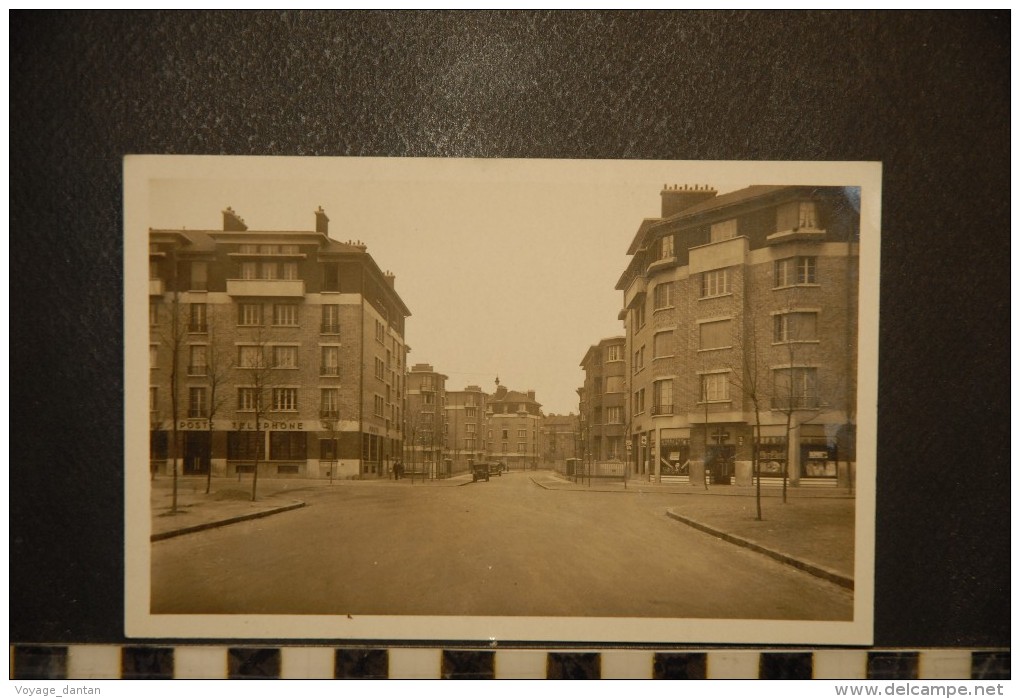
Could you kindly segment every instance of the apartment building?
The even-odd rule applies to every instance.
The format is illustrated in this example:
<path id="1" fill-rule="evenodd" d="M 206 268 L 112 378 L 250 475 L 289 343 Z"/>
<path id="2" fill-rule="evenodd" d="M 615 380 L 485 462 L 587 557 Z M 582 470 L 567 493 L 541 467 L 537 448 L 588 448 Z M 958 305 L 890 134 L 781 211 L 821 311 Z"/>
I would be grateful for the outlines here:
<path id="1" fill-rule="evenodd" d="M 149 230 L 150 410 L 150 468 L 156 473 L 169 473 L 175 455 L 179 473 L 229 476 L 251 472 L 257 462 L 261 476 L 368 478 L 383 476 L 402 450 L 403 375 L 407 349 L 404 337 L 405 319 L 411 314 L 395 290 L 395 276 L 379 268 L 364 243 L 333 240 L 328 233 L 329 219 L 320 206 L 313 231 L 253 230 L 230 207 L 223 211 L 223 230 Z"/>
<path id="2" fill-rule="evenodd" d="M 589 348 L 580 364 L 585 374 L 584 386 L 579 393 L 582 397 L 580 414 L 585 451 L 593 461 L 625 461 L 627 390 L 626 336 L 617 336 L 604 339 Z"/>
<path id="3" fill-rule="evenodd" d="M 509 469 L 536 469 L 539 459 L 539 430 L 542 418 L 541 406 L 536 400 L 535 391 L 531 390 L 524 392 L 512 391 L 501 385 L 497 385 L 496 391 L 488 399 L 486 409 L 486 452 L 490 460 L 503 462 Z"/>
<path id="4" fill-rule="evenodd" d="M 551 414 L 543 416 L 540 429 L 540 456 L 543 467 L 565 472 L 565 468 L 567 459 L 581 458 L 582 440 L 582 424 L 579 415 L 570 413 L 566 415 Z"/>
<path id="5" fill-rule="evenodd" d="M 472 464 L 486 460 L 485 437 L 487 430 L 486 414 L 488 397 L 479 386 L 471 385 L 459 391 L 447 391 L 445 405 L 447 433 L 447 457 L 451 463 L 451 472 L 455 474 L 469 471 Z"/>
<path id="6" fill-rule="evenodd" d="M 616 288 L 623 292 L 627 397 L 627 435 L 632 446 L 631 468 L 636 477 L 692 479 L 708 478 L 713 484 L 752 484 L 755 442 L 764 484 L 788 474 L 792 485 L 849 485 L 854 466 L 854 408 L 856 399 L 859 191 L 846 187 L 754 186 L 721 195 L 709 186 L 664 186 L 660 217 L 643 220 L 627 252 L 632 257 Z"/>
<path id="7" fill-rule="evenodd" d="M 404 469 L 408 475 L 419 473 L 430 478 L 444 477 L 449 475 L 445 459 L 447 432 L 446 401 L 446 375 L 436 371 L 431 364 L 420 363 L 412 366 L 406 376 L 406 391 Z"/>

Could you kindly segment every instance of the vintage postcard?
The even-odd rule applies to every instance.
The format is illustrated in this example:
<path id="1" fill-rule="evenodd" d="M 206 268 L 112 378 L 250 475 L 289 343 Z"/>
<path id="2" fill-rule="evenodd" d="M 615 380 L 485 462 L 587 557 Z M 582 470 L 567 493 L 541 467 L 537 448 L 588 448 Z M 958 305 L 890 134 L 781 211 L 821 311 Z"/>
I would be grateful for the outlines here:
<path id="1" fill-rule="evenodd" d="M 867 645 L 872 642 L 874 555 L 881 164 L 855 162 L 730 162 L 129 156 L 124 164 L 126 634 L 130 637 L 546 642 Z"/>

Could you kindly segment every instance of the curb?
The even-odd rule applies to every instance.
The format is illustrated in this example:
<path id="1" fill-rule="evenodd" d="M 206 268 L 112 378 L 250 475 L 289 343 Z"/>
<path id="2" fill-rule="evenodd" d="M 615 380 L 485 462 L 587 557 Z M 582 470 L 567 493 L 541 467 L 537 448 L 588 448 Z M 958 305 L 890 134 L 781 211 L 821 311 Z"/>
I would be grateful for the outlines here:
<path id="1" fill-rule="evenodd" d="M 679 514 L 671 509 L 666 510 L 667 516 L 703 532 L 710 534 L 726 541 L 763 554 L 783 563 L 836 584 L 852 591 L 855 587 L 853 578 L 837 572 L 793 557 L 787 554 L 766 547 L 751 540 L 733 535 L 701 523 Z"/>
<path id="2" fill-rule="evenodd" d="M 231 524 L 264 517 L 304 507 L 306 506 L 306 502 L 297 502 L 292 504 L 268 510 L 200 524 L 151 535 L 150 541 L 154 542 L 192 533 L 198 532 Z"/>

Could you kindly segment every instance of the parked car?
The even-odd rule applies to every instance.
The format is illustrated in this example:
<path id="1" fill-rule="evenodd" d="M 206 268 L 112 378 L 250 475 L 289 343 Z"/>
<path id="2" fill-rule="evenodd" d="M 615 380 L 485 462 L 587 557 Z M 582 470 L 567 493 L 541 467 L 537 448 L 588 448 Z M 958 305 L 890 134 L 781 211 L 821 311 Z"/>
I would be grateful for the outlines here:
<path id="1" fill-rule="evenodd" d="M 490 464 L 487 462 L 479 462 L 472 465 L 472 478 L 473 482 L 484 479 L 485 481 L 489 481 L 490 475 Z"/>

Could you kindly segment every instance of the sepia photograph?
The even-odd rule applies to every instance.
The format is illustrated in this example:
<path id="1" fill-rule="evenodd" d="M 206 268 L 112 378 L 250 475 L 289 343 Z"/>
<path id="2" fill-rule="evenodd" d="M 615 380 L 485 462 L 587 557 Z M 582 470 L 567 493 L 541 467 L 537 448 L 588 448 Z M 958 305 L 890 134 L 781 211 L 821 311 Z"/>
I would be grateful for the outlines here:
<path id="1" fill-rule="evenodd" d="M 653 642 L 869 645 L 873 626 L 881 163 L 858 162 L 637 161 L 177 156 L 138 156 L 124 161 L 125 407 L 125 630 L 128 637 Z"/>

